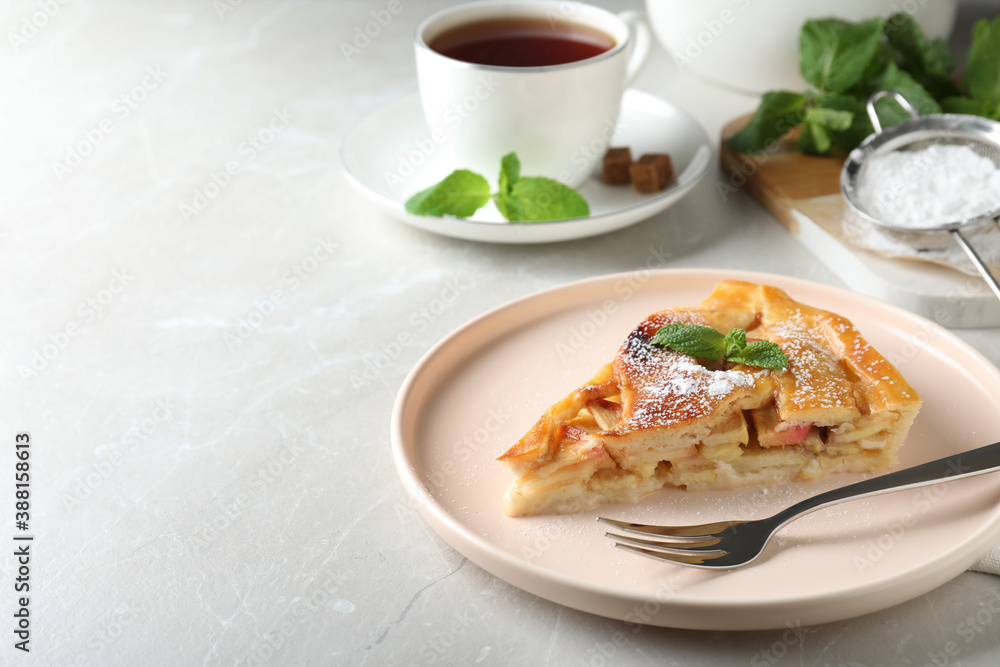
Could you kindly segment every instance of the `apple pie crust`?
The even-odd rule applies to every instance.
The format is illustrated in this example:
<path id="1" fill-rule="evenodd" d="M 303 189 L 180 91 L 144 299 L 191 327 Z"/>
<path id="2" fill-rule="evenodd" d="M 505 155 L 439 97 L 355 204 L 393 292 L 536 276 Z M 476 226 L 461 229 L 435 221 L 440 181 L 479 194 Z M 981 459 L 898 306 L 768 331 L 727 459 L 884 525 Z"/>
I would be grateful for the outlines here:
<path id="1" fill-rule="evenodd" d="M 845 317 L 797 302 L 778 288 L 735 281 L 721 282 L 702 304 L 654 313 L 633 330 L 610 363 L 600 369 L 591 380 L 548 409 L 522 439 L 498 459 L 517 475 L 504 496 L 503 507 L 508 516 L 581 512 L 605 503 L 633 502 L 669 484 L 692 490 L 729 489 L 745 486 L 817 479 L 833 472 L 881 472 L 890 467 L 922 404 L 918 395 L 891 363 L 875 351 Z M 780 346 L 790 361 L 784 372 L 722 362 L 708 362 L 649 343 L 658 328 L 673 322 L 711 326 L 724 333 L 734 328 L 745 328 L 748 338 L 766 339 Z"/>

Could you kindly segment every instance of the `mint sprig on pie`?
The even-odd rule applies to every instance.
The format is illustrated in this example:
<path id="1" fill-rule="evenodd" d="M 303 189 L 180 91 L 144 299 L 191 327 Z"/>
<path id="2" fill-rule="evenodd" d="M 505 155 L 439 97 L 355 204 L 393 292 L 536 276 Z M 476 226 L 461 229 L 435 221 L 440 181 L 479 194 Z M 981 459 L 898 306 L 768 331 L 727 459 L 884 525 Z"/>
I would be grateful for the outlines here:
<path id="1" fill-rule="evenodd" d="M 776 370 L 785 370 L 788 365 L 788 358 L 777 344 L 764 340 L 746 340 L 746 329 L 734 328 L 724 335 L 712 327 L 679 323 L 672 323 L 660 328 L 651 340 L 651 344 L 666 347 L 685 354 L 711 361 L 726 361 Z"/>

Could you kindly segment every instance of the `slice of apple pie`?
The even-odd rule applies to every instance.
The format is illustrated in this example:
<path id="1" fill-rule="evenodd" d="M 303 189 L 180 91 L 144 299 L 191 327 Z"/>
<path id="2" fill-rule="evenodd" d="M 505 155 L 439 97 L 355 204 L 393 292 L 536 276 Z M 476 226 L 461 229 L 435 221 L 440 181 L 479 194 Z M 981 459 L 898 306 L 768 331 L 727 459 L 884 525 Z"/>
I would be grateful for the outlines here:
<path id="1" fill-rule="evenodd" d="M 693 490 L 728 489 L 752 485 L 816 479 L 834 472 L 882 472 L 895 463 L 897 451 L 921 407 L 921 399 L 897 369 L 867 343 L 850 321 L 836 314 L 800 303 L 775 287 L 728 280 L 720 284 L 701 305 L 661 311 L 648 317 L 628 337 L 613 360 L 584 385 L 551 407 L 517 444 L 498 459 L 518 475 L 504 496 L 503 508 L 509 516 L 579 512 L 604 503 L 632 502 L 669 484 Z M 779 371 L 726 362 L 708 362 L 650 342 L 659 329 L 672 323 L 709 326 L 721 332 L 745 328 L 748 337 L 777 343 L 788 359 L 787 367 Z"/>

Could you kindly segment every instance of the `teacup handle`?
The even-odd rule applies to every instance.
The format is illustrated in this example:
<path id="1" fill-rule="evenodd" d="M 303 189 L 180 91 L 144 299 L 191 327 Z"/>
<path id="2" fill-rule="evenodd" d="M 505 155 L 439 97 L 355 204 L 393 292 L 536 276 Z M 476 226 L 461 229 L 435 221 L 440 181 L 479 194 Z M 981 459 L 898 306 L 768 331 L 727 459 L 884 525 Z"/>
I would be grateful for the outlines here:
<path id="1" fill-rule="evenodd" d="M 646 14 L 641 11 L 629 10 L 618 14 L 619 18 L 629 26 L 633 42 L 627 65 L 625 81 L 627 85 L 631 84 L 648 59 L 653 43 L 651 29 Z"/>

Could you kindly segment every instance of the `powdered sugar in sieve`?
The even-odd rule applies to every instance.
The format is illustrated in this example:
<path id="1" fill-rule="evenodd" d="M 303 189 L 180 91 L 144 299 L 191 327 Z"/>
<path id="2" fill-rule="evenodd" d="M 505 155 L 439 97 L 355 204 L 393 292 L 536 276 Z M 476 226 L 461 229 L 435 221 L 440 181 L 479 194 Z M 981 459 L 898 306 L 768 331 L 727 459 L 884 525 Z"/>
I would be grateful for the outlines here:
<path id="1" fill-rule="evenodd" d="M 879 91 L 867 101 L 868 114 L 876 131 L 848 156 L 841 174 L 841 190 L 848 204 L 852 224 L 877 228 L 893 240 L 920 249 L 942 248 L 957 242 L 1000 300 L 1000 284 L 965 235 L 1000 223 L 1000 123 L 982 117 L 959 114 L 918 115 L 911 105 L 897 91 Z M 886 95 L 894 98 L 913 117 L 883 131 L 875 110 L 875 103 Z"/>

